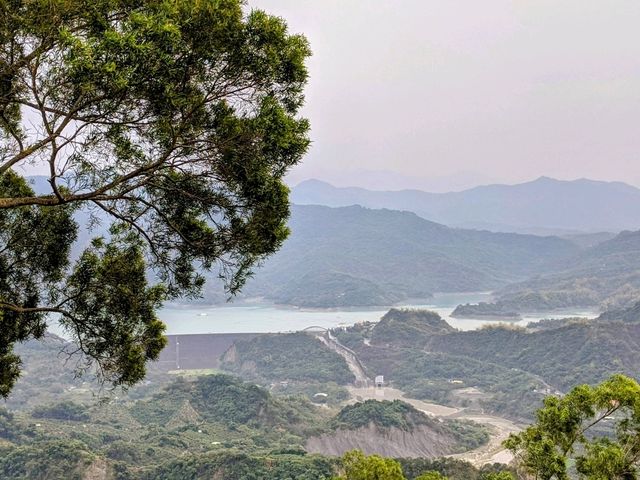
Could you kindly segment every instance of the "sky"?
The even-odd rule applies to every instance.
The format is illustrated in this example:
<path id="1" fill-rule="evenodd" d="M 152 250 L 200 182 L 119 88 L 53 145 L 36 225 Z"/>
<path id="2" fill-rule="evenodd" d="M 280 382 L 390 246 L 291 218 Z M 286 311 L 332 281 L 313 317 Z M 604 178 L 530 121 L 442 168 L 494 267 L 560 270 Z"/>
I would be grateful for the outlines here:
<path id="1" fill-rule="evenodd" d="M 313 144 L 302 164 L 294 168 L 287 179 L 292 185 L 308 178 L 320 178 L 341 186 L 354 185 L 372 188 L 422 188 L 434 191 L 458 190 L 485 183 L 517 183 L 544 176 L 570 180 L 580 178 L 626 182 L 640 187 L 640 3 L 636 0 L 285 0 L 248 0 L 248 7 L 262 9 L 286 19 L 291 32 L 306 34 L 314 54 L 308 63 L 310 78 L 303 115 L 311 119 Z"/>

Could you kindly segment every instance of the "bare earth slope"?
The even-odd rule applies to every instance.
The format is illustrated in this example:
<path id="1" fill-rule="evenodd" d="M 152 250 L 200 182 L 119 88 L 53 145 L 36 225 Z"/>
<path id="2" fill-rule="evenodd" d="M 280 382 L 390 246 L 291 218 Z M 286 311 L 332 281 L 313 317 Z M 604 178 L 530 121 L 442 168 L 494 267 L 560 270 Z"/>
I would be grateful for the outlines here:
<path id="1" fill-rule="evenodd" d="M 345 452 L 356 449 L 368 454 L 377 454 L 387 457 L 392 457 L 419 458 L 417 457 L 433 458 L 454 453 L 456 449 L 455 439 L 448 437 L 426 425 L 418 425 L 411 431 L 407 431 L 394 427 L 387 429 L 382 429 L 372 423 L 367 426 L 354 430 L 339 430 L 330 434 L 326 434 L 308 439 L 305 447 L 308 452 L 336 456 L 342 456 Z"/>

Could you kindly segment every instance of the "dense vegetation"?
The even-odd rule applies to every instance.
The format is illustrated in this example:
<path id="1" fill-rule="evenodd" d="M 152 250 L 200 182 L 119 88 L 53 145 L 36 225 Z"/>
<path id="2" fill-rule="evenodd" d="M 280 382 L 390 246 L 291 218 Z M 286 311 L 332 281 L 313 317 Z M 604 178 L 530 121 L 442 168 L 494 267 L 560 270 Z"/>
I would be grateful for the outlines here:
<path id="1" fill-rule="evenodd" d="M 76 378 L 70 365 L 65 366 L 66 355 L 60 353 L 66 347 L 66 342 L 60 338 L 49 334 L 43 341 L 32 340 L 18 346 L 15 351 L 21 356 L 23 373 L 6 402 L 9 408 L 29 408 L 39 403 L 48 403 L 63 400 L 65 391 L 71 389 L 82 389 L 82 381 Z M 81 400 L 85 399 L 80 395 Z"/>
<path id="2" fill-rule="evenodd" d="M 504 444 L 516 455 L 516 464 L 523 478 L 533 477 L 554 480 L 564 480 L 577 477 L 581 479 L 637 479 L 640 468 L 640 385 L 634 380 L 621 375 L 615 375 L 597 386 L 579 385 L 561 398 L 552 396 L 545 399 L 544 406 L 536 412 L 536 422 L 519 434 L 512 435 Z M 608 426 L 604 434 L 593 433 L 601 425 Z M 569 475 L 574 468 L 575 474 Z"/>
<path id="3" fill-rule="evenodd" d="M 75 394 L 67 391 L 64 401 L 14 413 L 0 408 L 0 477 L 9 480 L 60 478 L 81 479 L 100 471 L 110 478 L 136 480 L 218 478 L 245 480 L 329 479 L 338 473 L 340 461 L 304 453 L 305 439 L 311 436 L 331 432 L 342 422 L 336 418 L 337 411 L 315 406 L 300 397 L 275 396 L 257 386 L 226 375 L 211 375 L 202 377 L 182 377 L 174 380 L 153 394 L 142 394 L 139 400 L 111 398 L 109 403 L 92 402 L 86 407 L 67 400 Z M 486 432 L 476 426 L 452 424 L 440 426 L 443 432 L 455 435 L 459 450 L 472 449 Z M 375 420 L 362 415 L 376 413 L 367 406 L 356 415 L 363 422 Z"/>
<path id="4" fill-rule="evenodd" d="M 179 378 L 162 387 L 168 377 L 157 374 L 150 383 L 107 405 L 93 405 L 82 384 L 63 383 L 48 394 L 49 405 L 23 406 L 22 412 L 0 411 L 0 433 L 2 453 L 0 468 L 5 478 L 44 478 L 53 467 L 43 466 L 37 450 L 49 452 L 59 460 L 55 468 L 66 470 L 71 478 L 92 469 L 105 469 L 120 478 L 142 479 L 211 476 L 224 472 L 225 478 L 239 478 L 253 470 L 258 479 L 283 478 L 293 471 L 300 478 L 327 478 L 340 473 L 340 463 L 302 453 L 307 438 L 378 422 L 380 427 L 406 429 L 431 420 L 402 402 L 364 402 L 339 411 L 315 407 L 301 397 L 274 396 L 261 388 L 224 375 Z M 615 320 L 547 322 L 530 330 L 494 327 L 472 332 L 452 331 L 435 313 L 391 310 L 379 324 L 363 324 L 334 332 L 357 352 L 367 368 L 407 391 L 410 396 L 499 412 L 520 418 L 532 414 L 549 390 L 546 382 L 560 389 L 583 371 L 585 380 L 592 383 L 615 368 L 632 373 L 640 349 L 633 343 L 640 337 L 637 322 L 621 322 L 610 328 Z M 312 336 L 306 334 L 257 336 L 250 354 L 287 353 L 281 360 L 296 365 L 297 358 L 311 358 L 319 365 L 335 357 L 314 356 L 314 346 L 334 355 Z M 405 478 L 416 478 L 427 471 L 436 471 L 449 478 L 486 478 L 467 464 L 448 461 L 406 461 L 401 461 Z M 487 440 L 485 430 L 463 422 L 437 422 L 443 436 L 454 438 L 460 449 L 472 449 Z M 282 376 L 262 383 L 276 383 L 272 391 L 311 393 L 328 384 L 306 379 L 281 385 L 279 378 L 287 378 L 286 367 L 279 371 L 273 363 L 275 373 Z M 51 348 L 60 349 L 60 339 L 51 338 L 52 345 L 24 345 L 25 371 L 46 364 Z M 481 393 L 474 401 L 459 394 L 461 387 L 477 387 Z M 22 380 L 29 389 L 37 389 L 37 377 Z M 19 382 L 15 394 L 23 394 Z"/>
<path id="5" fill-rule="evenodd" d="M 384 429 L 393 427 L 408 431 L 412 430 L 415 425 L 431 423 L 426 415 L 420 412 L 410 405 L 404 402 L 398 400 L 392 401 L 384 401 L 368 400 L 344 407 L 335 418 L 336 428 L 355 429 L 366 426 L 371 423 Z"/>
<path id="6" fill-rule="evenodd" d="M 449 324 L 440 317 L 437 313 L 426 310 L 400 309 L 391 309 L 384 315 L 371 331 L 371 342 L 378 344 L 392 344 L 396 346 L 410 346 L 423 343 L 428 336 L 435 335 L 439 335 L 456 331 Z"/>
<path id="7" fill-rule="evenodd" d="M 425 220 L 411 213 L 387 210 L 371 210 L 359 207 L 331 208 L 316 206 L 293 206 L 290 224 L 293 234 L 277 255 L 273 256 L 246 286 L 246 295 L 263 296 L 275 302 L 317 307 L 330 307 L 352 305 L 386 305 L 408 298 L 426 298 L 432 293 L 490 290 L 547 270 L 559 260 L 577 252 L 577 247 L 568 241 L 553 237 L 543 237 L 454 229 Z"/>
<path id="8" fill-rule="evenodd" d="M 371 372 L 384 375 L 386 380 L 406 392 L 408 396 L 446 404 L 470 406 L 465 399 L 455 396 L 462 387 L 477 387 L 484 393 L 478 397 L 480 408 L 518 418 L 529 416 L 543 398 L 544 383 L 531 374 L 461 356 L 425 352 L 420 350 L 407 348 L 397 349 L 372 346 L 358 349 L 360 359 Z"/>
<path id="9" fill-rule="evenodd" d="M 54 479 L 84 480 L 86 472 L 96 458 L 86 447 L 82 442 L 70 441 L 59 441 L 54 439 L 20 446 L 0 446 L 0 477 L 7 479 Z"/>
<path id="10" fill-rule="evenodd" d="M 372 424 L 383 430 L 395 428 L 409 432 L 413 431 L 416 426 L 426 425 L 437 432 L 443 437 L 452 437 L 459 446 L 465 451 L 477 448 L 487 443 L 489 439 L 488 431 L 483 427 L 474 423 L 452 420 L 436 421 L 405 402 L 399 400 L 387 401 L 368 400 L 344 407 L 333 420 L 333 426 L 337 429 L 355 430 Z"/>
<path id="11" fill-rule="evenodd" d="M 374 280 L 359 278 L 347 273 L 337 272 L 324 272 L 308 272 L 294 282 L 289 283 L 284 287 L 276 287 L 275 291 L 268 293 L 269 298 L 280 304 L 291 305 L 311 308 L 346 307 L 380 305 L 391 305 L 406 299 L 406 294 L 400 291 L 392 290 Z M 422 296 L 429 296 L 426 292 Z"/>
<path id="12" fill-rule="evenodd" d="M 399 462 L 407 479 L 413 480 L 427 472 L 437 472 L 450 480 L 492 480 L 491 475 L 501 472 L 509 473 L 511 470 L 503 464 L 488 464 L 478 468 L 473 467 L 470 463 L 452 458 L 442 458 L 440 459 L 398 459 Z"/>
<path id="13" fill-rule="evenodd" d="M 241 375 L 246 378 L 267 382 L 291 381 L 296 382 L 333 382 L 344 385 L 353 382 L 354 378 L 345 361 L 341 356 L 323 346 L 314 335 L 303 333 L 290 333 L 288 334 L 274 334 L 262 335 L 250 340 L 236 342 L 234 346 L 224 357 L 222 365 L 224 369 Z"/>
<path id="14" fill-rule="evenodd" d="M 164 326 L 155 313 L 165 299 L 198 296 L 205 280 L 203 271 L 225 280 L 227 292 L 236 292 L 251 273 L 251 268 L 277 250 L 288 235 L 289 198 L 283 176 L 302 158 L 309 144 L 307 120 L 299 117 L 307 75 L 305 62 L 311 51 L 304 36 L 289 34 L 284 20 L 257 10 L 247 11 L 240 0 L 184 0 L 177 2 L 106 0 L 67 0 L 58 2 L 4 1 L 0 4 L 0 316 L 0 396 L 6 397 L 20 374 L 21 362 L 12 350 L 15 344 L 43 336 L 54 313 L 83 356 L 83 365 L 99 363 L 94 372 L 113 385 L 132 385 L 144 379 L 146 362 L 157 358 L 164 345 Z M 72 213 L 81 209 L 85 215 L 82 230 L 103 219 L 108 235 L 97 235 L 78 257 L 71 259 L 71 246 L 78 238 L 79 225 Z M 36 193 L 22 175 L 27 167 L 47 172 L 48 192 Z"/>
<path id="15" fill-rule="evenodd" d="M 479 469 L 473 468 L 470 464 L 450 459 L 441 459 L 434 461 L 423 459 L 404 459 L 394 460 L 374 455 L 367 456 L 357 450 L 345 453 L 341 460 L 341 475 L 336 480 L 486 480 L 513 480 L 510 470 L 501 465 L 488 465 Z"/>
<path id="16" fill-rule="evenodd" d="M 205 470 L 221 463 L 232 468 L 234 456 L 247 457 L 248 465 L 238 464 L 236 472 L 262 462 L 267 470 L 272 462 L 266 458 L 272 455 L 275 463 L 287 452 L 301 453 L 305 437 L 329 428 L 330 414 L 297 397 L 274 397 L 261 388 L 228 376 L 212 375 L 189 380 L 178 379 L 156 394 L 134 402 L 113 401 L 81 408 L 76 404 L 43 405 L 25 413 L 16 414 L 0 411 L 0 437 L 9 442 L 4 444 L 0 468 L 2 478 L 68 478 L 55 475 L 55 468 L 84 472 L 94 460 L 107 464 L 110 471 L 119 470 L 119 478 L 192 478 L 176 476 L 188 471 L 194 463 Z M 296 457 L 291 461 L 302 464 L 300 472 L 307 460 Z M 180 461 L 161 467 L 169 459 L 179 457 Z M 314 461 L 308 461 L 310 471 L 315 473 Z M 58 464 L 49 466 L 50 459 L 59 459 Z M 321 461 L 326 472 L 331 462 Z M 193 458 L 203 456 L 202 461 Z M 186 451 L 191 455 L 183 458 Z"/>
<path id="17" fill-rule="evenodd" d="M 334 333 L 344 344 L 355 350 L 371 376 L 381 374 L 389 381 L 414 397 L 440 402 L 485 409 L 519 418 L 532 416 L 545 394 L 566 390 L 575 384 L 576 380 L 592 384 L 602 381 L 613 373 L 622 373 L 634 376 L 640 368 L 640 322 L 616 322 L 613 316 L 593 321 L 581 319 L 553 322 L 541 322 L 530 329 L 499 327 L 490 327 L 474 331 L 460 332 L 438 327 L 442 321 L 435 313 L 412 314 L 391 310 L 379 323 L 358 325 L 344 329 L 337 329 Z M 459 394 L 461 388 L 475 387 L 482 392 L 472 398 Z M 628 320 L 634 318 L 634 309 L 624 311 Z M 368 346 L 364 339 L 371 339 Z"/>
<path id="18" fill-rule="evenodd" d="M 31 415 L 33 418 L 52 419 L 72 421 L 84 421 L 89 420 L 89 416 L 82 405 L 70 401 L 66 401 L 50 405 L 42 405 L 37 407 L 32 410 Z"/>
<path id="19" fill-rule="evenodd" d="M 226 480 L 331 480 L 335 470 L 336 460 L 315 456 L 294 455 L 252 456 L 240 453 L 234 454 L 215 454 L 196 456 L 190 456 L 169 461 L 168 463 L 153 470 L 141 478 L 145 480 L 196 480 L 204 478 L 220 478 Z"/>
<path id="20" fill-rule="evenodd" d="M 7 407 L 16 410 L 30 410 L 44 404 L 49 405 L 70 401 L 81 404 L 89 404 L 96 401 L 95 395 L 99 396 L 109 396 L 110 392 L 101 388 L 92 376 L 77 377 L 74 372 L 76 364 L 73 358 L 69 359 L 68 351 L 73 350 L 73 345 L 54 335 L 48 333 L 42 341 L 32 340 L 16 346 L 16 351 L 21 357 L 23 374 L 18 381 L 10 395 L 5 401 Z M 126 393 L 119 389 L 117 394 L 122 397 L 138 398 L 158 389 L 161 382 L 167 382 L 167 375 L 159 370 L 157 364 L 150 364 L 144 382 L 129 389 Z"/>
<path id="21" fill-rule="evenodd" d="M 498 303 L 507 308 L 519 311 L 537 311 L 573 307 L 599 307 L 604 310 L 628 307 L 635 303 L 640 296 L 640 231 L 621 233 L 614 238 L 596 245 L 561 263 L 556 273 L 551 273 L 509 286 L 499 292 Z"/>
<path id="22" fill-rule="evenodd" d="M 500 365 L 510 369 L 514 368 L 540 376 L 560 390 L 568 389 L 575 384 L 577 379 L 586 383 L 599 383 L 613 373 L 623 373 L 635 376 L 640 369 L 640 323 L 631 324 L 595 322 L 574 323 L 549 330 L 537 331 L 529 333 L 520 329 L 494 328 L 487 328 L 471 332 L 458 332 L 439 339 L 437 342 L 426 339 L 425 348 L 430 351 L 466 357 L 485 363 Z"/>

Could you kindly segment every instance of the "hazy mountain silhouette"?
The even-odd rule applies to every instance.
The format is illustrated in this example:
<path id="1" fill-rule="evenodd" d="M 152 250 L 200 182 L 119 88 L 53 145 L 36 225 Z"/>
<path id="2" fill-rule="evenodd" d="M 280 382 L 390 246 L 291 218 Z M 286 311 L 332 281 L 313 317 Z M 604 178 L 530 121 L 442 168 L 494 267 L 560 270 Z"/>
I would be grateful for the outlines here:
<path id="1" fill-rule="evenodd" d="M 387 208 L 397 210 L 409 210 L 426 219 L 451 226 L 509 232 L 544 234 L 633 230 L 640 228 L 640 189 L 621 182 L 606 182 L 583 179 L 572 181 L 563 181 L 545 177 L 533 181 L 515 185 L 494 185 L 482 186 L 460 192 L 442 193 L 432 193 L 416 190 L 386 191 L 374 191 L 358 188 L 337 188 L 324 182 L 313 180 L 304 181 L 292 190 L 292 201 L 298 204 L 315 204 L 335 207 L 357 205 L 373 208 Z"/>

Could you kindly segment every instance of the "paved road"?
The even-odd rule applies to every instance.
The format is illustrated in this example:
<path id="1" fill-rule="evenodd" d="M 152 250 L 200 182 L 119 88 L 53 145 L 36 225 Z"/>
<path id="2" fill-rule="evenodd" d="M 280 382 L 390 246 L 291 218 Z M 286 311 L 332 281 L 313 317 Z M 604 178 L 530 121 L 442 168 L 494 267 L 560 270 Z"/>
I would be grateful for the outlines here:
<path id="1" fill-rule="evenodd" d="M 365 400 L 369 399 L 388 400 L 394 400 L 398 399 L 410 404 L 419 410 L 433 417 L 447 417 L 459 413 L 459 409 L 452 407 L 426 402 L 419 400 L 406 397 L 403 391 L 391 387 L 377 388 L 359 388 L 347 387 L 352 397 L 352 398 Z"/>
<path id="2" fill-rule="evenodd" d="M 460 454 L 452 455 L 452 457 L 468 461 L 476 466 L 480 466 L 490 463 L 503 463 L 508 464 L 513 458 L 510 452 L 503 447 L 502 443 L 510 434 L 521 431 L 521 427 L 509 420 L 501 417 L 467 412 L 463 409 L 431 403 L 407 397 L 403 391 L 389 387 L 379 388 L 374 388 L 355 352 L 342 345 L 337 339 L 327 331 L 327 335 L 317 337 L 327 346 L 345 358 L 350 369 L 356 378 L 356 386 L 348 388 L 353 399 L 358 401 L 370 399 L 383 400 L 391 400 L 400 399 L 410 404 L 419 410 L 431 416 L 443 418 L 453 418 L 473 421 L 487 426 L 491 431 L 491 437 L 487 444 L 477 449 Z"/>
<path id="3" fill-rule="evenodd" d="M 340 355 L 344 358 L 350 370 L 354 374 L 355 380 L 355 385 L 359 387 L 364 387 L 373 385 L 373 381 L 369 379 L 361 363 L 353 351 L 340 343 L 330 332 L 326 332 L 326 334 L 318 337 L 319 340 L 326 345 L 326 346 Z"/>

